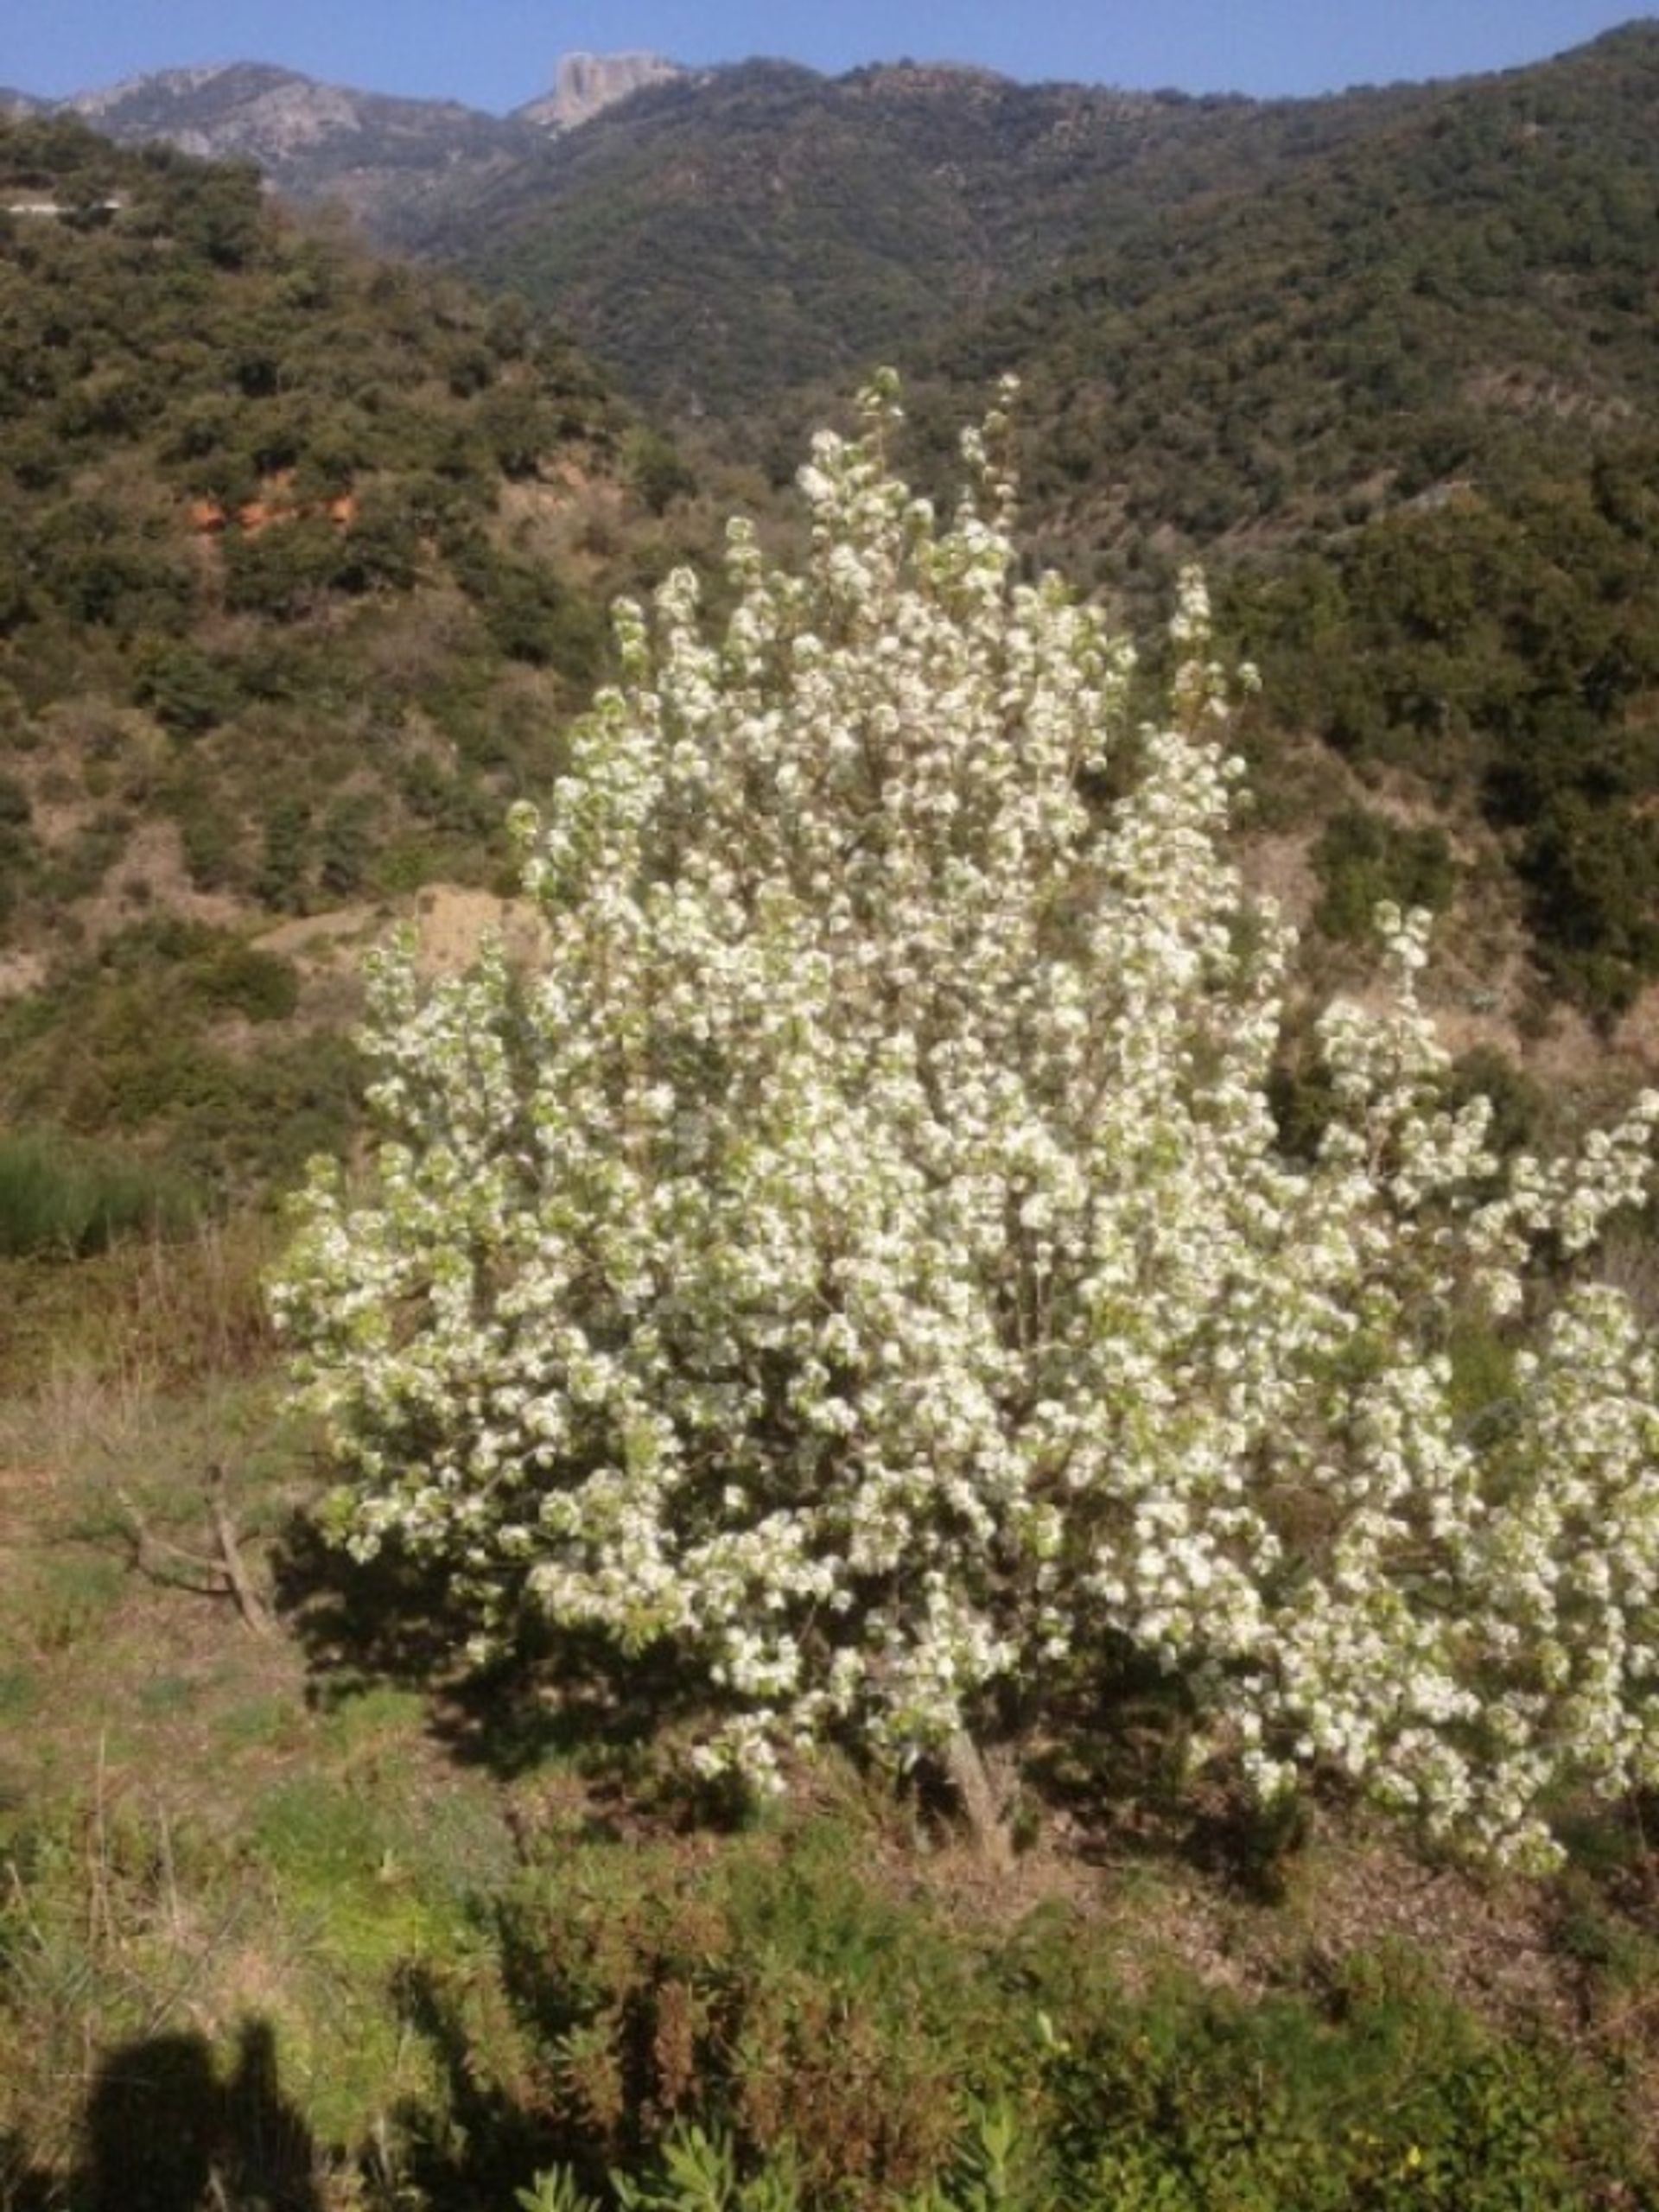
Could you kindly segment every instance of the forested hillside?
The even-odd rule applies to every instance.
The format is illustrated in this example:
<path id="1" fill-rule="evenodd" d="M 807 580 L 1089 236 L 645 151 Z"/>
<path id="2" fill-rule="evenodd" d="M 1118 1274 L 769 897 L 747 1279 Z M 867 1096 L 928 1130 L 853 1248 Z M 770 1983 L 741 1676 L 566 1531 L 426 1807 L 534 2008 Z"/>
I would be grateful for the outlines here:
<path id="1" fill-rule="evenodd" d="M 1069 86 L 1027 86 L 973 70 L 884 65 L 831 80 L 795 65 L 759 61 L 645 91 L 486 182 L 418 202 L 388 232 L 425 253 L 461 262 L 557 311 L 644 404 L 715 423 L 726 440 L 780 457 L 789 449 L 803 387 L 828 378 L 842 391 L 875 363 L 925 349 L 941 327 L 1022 292 L 1078 249 L 1113 237 L 1149 210 L 1262 180 L 1431 97 L 1411 90 L 1272 105 Z"/>
<path id="2" fill-rule="evenodd" d="M 1217 175 L 1201 198 L 1141 210 L 1137 222 L 1073 255 L 1061 271 L 984 319 L 938 337 L 931 350 L 936 372 L 970 391 L 1009 368 L 1022 373 L 1033 416 L 1030 491 L 1086 547 L 1171 528 L 1189 545 L 1246 531 L 1328 531 L 1474 472 L 1494 478 L 1516 454 L 1574 452 L 1650 412 L 1656 392 L 1654 220 L 1659 204 L 1659 27 L 1634 27 L 1551 65 L 1440 89 L 1333 144 L 1311 145 L 1262 181 Z"/>
<path id="3" fill-rule="evenodd" d="M 1511 862 L 1552 982 L 1602 1016 L 1618 1014 L 1659 968 L 1659 845 L 1654 830 L 1659 458 L 1650 429 L 1659 390 L 1659 29 L 1636 26 L 1549 66 L 1443 90 L 1339 146 L 1319 149 L 1268 183 L 1159 209 L 1019 302 L 938 340 L 919 375 L 918 408 L 959 421 L 989 378 L 1014 370 L 1023 379 L 1027 490 L 1043 552 L 1132 600 L 1166 590 L 1175 562 L 1197 553 L 1223 575 L 1234 639 L 1262 663 L 1268 715 L 1284 732 L 1316 734 L 1364 773 L 1404 770 L 1427 805 L 1471 804 Z"/>
<path id="4" fill-rule="evenodd" d="M 1317 937 L 1346 942 L 1382 890 L 1453 902 L 1475 885 L 1492 925 L 1471 940 L 1467 992 L 1503 968 L 1506 1014 L 1528 1001 L 1520 927 L 1536 965 L 1529 1020 L 1552 992 L 1610 1025 L 1659 970 L 1655 397 L 1659 31 L 1638 25 L 1553 63 L 1489 79 L 1280 104 L 1121 94 L 899 64 L 831 81 L 770 62 L 651 86 L 579 129 L 414 193 L 400 218 L 410 239 L 490 275 L 494 296 L 364 257 L 334 220 L 274 213 L 250 169 L 205 169 L 162 149 L 119 155 L 62 117 L 14 120 L 3 143 L 10 205 L 4 234 L 0 580 L 7 728 L 0 918 L 13 990 L 10 1112 L 143 1122 L 152 1081 L 67 1086 L 33 982 L 67 959 L 137 963 L 136 997 L 244 920 L 489 877 L 505 798 L 546 784 L 564 720 L 601 665 L 607 596 L 689 540 L 655 519 L 692 481 L 673 446 L 632 417 L 526 300 L 556 308 L 702 454 L 784 462 L 878 354 L 908 363 L 912 467 L 943 488 L 957 432 L 1001 373 L 1017 372 L 1026 534 L 1033 550 L 1149 620 L 1189 553 L 1217 573 L 1227 636 L 1268 677 L 1251 728 L 1267 827 L 1303 841 Z M 272 73 L 229 70 L 190 79 L 189 115 L 235 134 L 221 106 Z"/>
<path id="5" fill-rule="evenodd" d="M 78 124 L 50 118 L 1 129 L 0 264 L 0 1045 L 6 1118 L 160 1137 L 212 1180 L 282 1153 L 290 1169 L 342 1111 L 342 1046 L 289 1038 L 261 1053 L 232 1033 L 291 1013 L 297 980 L 278 956 L 245 944 L 249 924 L 408 893 L 427 880 L 485 881 L 499 864 L 504 806 L 553 772 L 561 719 L 589 689 L 605 651 L 605 601 L 620 577 L 618 522 L 649 512 L 627 486 L 642 435 L 587 364 L 511 299 L 487 302 L 454 281 L 371 261 L 327 228 L 300 227 L 270 208 L 251 168 L 203 166 L 163 149 L 121 154 Z"/>
<path id="6" fill-rule="evenodd" d="M 1317 736 L 1363 777 L 1393 776 L 1411 804 L 1462 815 L 1506 868 L 1550 987 L 1605 1021 L 1620 1014 L 1659 967 L 1651 699 L 1656 678 L 1653 507 L 1659 315 L 1652 245 L 1659 209 L 1659 29 L 1637 24 L 1553 62 L 1480 80 L 1286 103 L 1133 96 L 899 67 L 829 81 L 782 65 L 754 65 L 649 91 L 469 195 L 426 205 L 408 234 L 564 313 L 632 391 L 687 424 L 693 440 L 786 470 L 800 436 L 877 358 L 908 365 L 917 465 L 935 489 L 949 482 L 955 435 L 1001 373 L 1020 374 L 1025 510 L 1034 552 L 1147 614 L 1166 595 L 1178 560 L 1197 554 L 1223 575 L 1234 641 L 1265 665 L 1268 718 L 1288 737 Z M 1359 843 L 1389 842 L 1375 817 Z"/>

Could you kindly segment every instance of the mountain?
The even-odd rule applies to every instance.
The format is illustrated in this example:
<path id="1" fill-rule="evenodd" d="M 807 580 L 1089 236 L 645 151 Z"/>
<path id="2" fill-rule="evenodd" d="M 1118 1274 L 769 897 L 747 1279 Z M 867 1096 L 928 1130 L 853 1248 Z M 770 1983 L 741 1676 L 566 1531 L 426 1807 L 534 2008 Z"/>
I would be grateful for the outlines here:
<path id="1" fill-rule="evenodd" d="M 571 52 L 560 59 L 553 90 L 513 111 L 518 118 L 548 130 L 561 131 L 576 127 L 647 86 L 681 79 L 690 73 L 655 54 L 633 52 L 601 54 Z"/>
<path id="2" fill-rule="evenodd" d="M 1019 375 L 1036 551 L 1108 590 L 1164 595 L 1173 563 L 1198 553 L 1224 579 L 1234 638 L 1263 665 L 1267 696 L 1289 729 L 1315 733 L 1366 776 L 1406 776 L 1419 804 L 1462 804 L 1499 841 L 1551 982 L 1607 1020 L 1631 1005 L 1659 966 L 1659 23 L 1632 26 L 1546 66 L 1441 88 L 1267 180 L 1147 207 L 1019 297 L 956 325 L 912 357 L 915 404 L 941 448 L 1000 374 Z"/>
<path id="3" fill-rule="evenodd" d="M 844 383 L 875 361 L 921 344 L 942 326 L 1019 290 L 1144 205 L 1272 171 L 1299 149 L 1348 137 L 1410 96 L 1401 94 L 1263 110 L 1245 100 L 1193 100 L 1071 86 L 1026 86 L 980 71 L 899 65 L 830 79 L 789 63 L 753 62 L 647 88 L 514 167 L 392 214 L 393 236 L 408 248 L 460 261 L 557 309 L 644 404 L 740 425 L 815 379 Z"/>
<path id="4" fill-rule="evenodd" d="M 727 443 L 766 455 L 791 448 L 819 389 L 842 388 L 880 359 L 930 365 L 948 350 L 973 376 L 1027 350 L 1039 367 L 1079 332 L 1113 333 L 1156 296 L 1160 302 L 1207 287 L 1212 321 L 1223 281 L 1212 273 L 1224 250 L 1239 327 L 1283 312 L 1297 337 L 1338 291 L 1354 306 L 1354 269 L 1402 260 L 1384 236 L 1395 201 L 1420 219 L 1461 224 L 1478 289 L 1503 283 L 1509 251 L 1497 208 L 1513 193 L 1538 203 L 1580 182 L 1560 172 L 1559 132 L 1514 138 L 1532 98 L 1555 102 L 1586 69 L 1634 68 L 1654 26 L 1635 26 L 1578 56 L 1465 84 L 1369 89 L 1322 100 L 1260 101 L 1017 83 L 975 69 L 875 66 L 836 79 L 776 61 L 690 73 L 651 54 L 567 55 L 552 92 L 499 119 L 446 102 L 392 100 L 251 64 L 163 73 L 73 103 L 97 127 L 126 143 L 161 136 L 190 150 L 256 160 L 281 194 L 296 200 L 344 199 L 373 238 L 463 266 L 555 313 L 641 404 L 682 419 L 719 424 Z M 1154 305 L 1133 342 L 1130 384 L 1186 309 Z M 1089 409 L 1066 404 L 1061 443 L 1079 446 L 1093 435 Z M 1257 281 L 1262 265 L 1319 287 L 1312 297 Z M 1639 149 L 1627 149 L 1634 190 L 1645 190 Z M 1470 181 L 1465 214 L 1456 213 L 1460 162 Z"/>
<path id="5" fill-rule="evenodd" d="M 391 205 L 410 206 L 466 180 L 477 181 L 533 154 L 541 136 L 531 125 L 482 113 L 454 102 L 397 99 L 319 82 L 296 72 L 260 64 L 234 64 L 160 72 L 76 96 L 61 106 L 119 144 L 137 145 L 161 139 L 200 158 L 252 160 L 283 194 L 299 201 L 325 199 L 345 201 L 372 230 Z"/>
<path id="6" fill-rule="evenodd" d="M 1196 553 L 1211 563 L 1232 638 L 1263 662 L 1274 701 L 1255 721 L 1270 807 L 1286 807 L 1308 740 L 1321 741 L 1320 805 L 1341 790 L 1364 817 L 1325 857 L 1349 887 L 1328 911 L 1363 912 L 1355 885 L 1416 867 L 1367 796 L 1380 779 L 1396 809 L 1455 811 L 1458 839 L 1526 915 L 1551 985 L 1611 1021 L 1659 969 L 1659 487 L 1650 423 L 1659 398 L 1659 26 L 1644 23 L 1535 67 L 1458 82 L 1271 103 L 1015 83 L 977 71 L 896 64 L 831 79 L 780 61 L 652 77 L 651 63 L 568 77 L 570 96 L 620 95 L 572 128 L 394 102 L 387 112 L 273 71 L 191 73 L 168 88 L 110 95 L 101 118 L 135 131 L 214 111 L 246 145 L 252 117 L 275 115 L 270 160 L 293 188 L 346 178 L 383 238 L 486 275 L 500 291 L 551 308 L 634 400 L 711 452 L 788 474 L 802 432 L 880 359 L 907 372 L 914 466 L 929 489 L 948 489 L 955 433 L 1002 372 L 1017 372 L 1032 552 L 1143 612 L 1165 600 L 1173 563 Z M 666 505 L 681 480 L 671 448 L 635 447 L 636 480 Z M 476 153 L 428 159 L 446 132 L 476 127 Z"/>
<path id="7" fill-rule="evenodd" d="M 294 201 L 334 200 L 347 204 L 372 233 L 418 226 L 424 205 L 473 188 L 534 155 L 547 137 L 575 128 L 645 86 L 684 78 L 678 66 L 650 54 L 569 54 L 561 60 L 553 89 L 504 119 L 453 101 L 396 98 L 320 81 L 289 69 L 248 61 L 147 73 L 54 105 L 121 144 L 137 145 L 160 139 L 200 158 L 253 161 L 279 193 Z M 18 95 L 19 110 L 53 106 Z"/>
<path id="8" fill-rule="evenodd" d="M 918 345 L 946 322 L 1010 296 L 1146 205 L 1268 175 L 1315 146 L 1346 137 L 1418 95 L 1395 90 L 1329 103 L 1259 104 L 1068 86 L 1023 86 L 979 70 L 905 64 L 870 67 L 836 79 L 776 61 L 689 73 L 652 54 L 567 55 L 552 92 L 503 120 L 448 103 L 389 99 L 253 63 L 163 73 L 77 99 L 73 109 L 121 143 L 162 138 L 198 154 L 254 160 L 285 198 L 344 200 L 378 242 L 462 264 L 553 309 L 647 406 L 737 425 L 819 378 L 844 385 L 875 359 Z"/>
<path id="9" fill-rule="evenodd" d="M 1646 416 L 1659 402 L 1659 276 L 1653 229 L 1659 209 L 1659 23 L 1633 27 L 1545 66 L 1442 86 L 1324 143 L 1306 143 L 1269 172 L 1187 194 L 1150 194 L 1014 297 L 936 334 L 912 365 L 960 389 L 966 406 L 1001 373 L 1018 372 L 1043 437 L 1033 460 L 1043 508 L 1092 544 L 1165 524 L 1192 546 L 1266 528 L 1324 527 L 1475 474 L 1515 431 L 1578 450 Z"/>

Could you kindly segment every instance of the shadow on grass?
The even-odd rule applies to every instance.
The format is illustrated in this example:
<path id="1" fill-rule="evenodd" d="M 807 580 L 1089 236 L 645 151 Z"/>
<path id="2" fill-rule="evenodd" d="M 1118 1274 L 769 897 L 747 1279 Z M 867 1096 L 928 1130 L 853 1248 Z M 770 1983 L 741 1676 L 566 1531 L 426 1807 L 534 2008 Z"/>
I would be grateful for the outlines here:
<path id="1" fill-rule="evenodd" d="M 398 1974 L 397 1989 L 399 2011 L 409 2031 L 420 2040 L 442 2086 L 436 2104 L 406 2105 L 396 2115 L 401 2179 L 416 2201 L 444 2212 L 472 2212 L 479 2206 L 510 2207 L 531 2175 L 562 2164 L 570 2165 L 588 2185 L 601 2186 L 605 2177 L 590 2151 L 545 2110 L 529 2083 L 520 2083 L 517 2096 L 487 2076 L 461 2005 L 442 1974 L 425 1964 L 411 1964 Z"/>
<path id="2" fill-rule="evenodd" d="M 277 1604 L 307 1656 L 313 1704 L 333 1708 L 382 1684 L 416 1690 L 427 1700 L 429 1733 L 454 1758 L 507 1781 L 556 1761 L 581 1774 L 600 1823 L 626 1832 L 647 1807 L 658 1819 L 727 1825 L 737 1808 L 719 1794 L 690 1786 L 671 1754 L 709 1723 L 715 1706 L 708 1687 L 670 1644 L 627 1660 L 601 1635 L 562 1633 L 527 1622 L 510 1654 L 486 1668 L 468 1669 L 464 1656 L 471 1625 L 442 1573 L 388 1551 L 364 1564 L 324 1541 L 312 1523 L 298 1518 L 289 1526 L 276 1558 Z M 1185 1762 L 1195 1717 L 1185 1684 L 1127 1645 L 1103 1651 L 1066 1686 L 1051 1686 L 1039 1700 L 1014 1687 L 989 1719 L 988 1741 L 1014 1756 L 1014 1823 L 1028 1815 L 1039 1828 L 1058 1820 L 1083 1861 L 1160 1860 L 1184 1863 L 1256 1902 L 1277 1903 L 1307 1831 L 1300 1806 L 1263 1811 L 1230 1786 L 1192 1780 Z M 957 1825 L 962 1813 L 952 1787 L 924 1760 L 906 1784 L 925 1818 L 943 1830 Z"/>
<path id="3" fill-rule="evenodd" d="M 10 2131 L 0 2131 L 0 2212 L 51 2212 L 51 2208 L 61 2202 L 61 2193 L 53 2175 L 35 2164 L 28 2145 L 22 2137 Z"/>
<path id="4" fill-rule="evenodd" d="M 316 2144 L 298 2111 L 280 2089 L 275 2034 L 267 2022 L 254 2017 L 243 2023 L 229 2073 L 221 2075 L 207 2038 L 196 2033 L 159 2034 L 129 2043 L 111 2052 L 98 2066 L 82 2119 L 80 2159 L 69 2175 L 52 2174 L 32 2164 L 21 2139 L 0 2137 L 0 2202 L 9 2212 L 42 2212 L 67 2204 L 88 2212 L 199 2212 L 207 2205 L 240 2212 L 322 2212 Z"/>
<path id="5" fill-rule="evenodd" d="M 649 1750 L 707 1713 L 707 1694 L 666 1647 L 626 1661 L 602 1636 L 562 1633 L 528 1622 L 506 1655 L 486 1667 L 468 1667 L 465 1650 L 472 1626 L 442 1573 L 388 1552 L 365 1564 L 326 1542 L 310 1522 L 297 1517 L 285 1532 L 275 1558 L 276 1605 L 306 1656 L 313 1704 L 330 1709 L 383 1684 L 418 1690 L 428 1698 L 430 1732 L 457 1760 L 509 1780 L 553 1759 L 569 1760 L 594 1783 L 637 1781 Z"/>
<path id="6" fill-rule="evenodd" d="M 0 2212 L 322 2212 L 338 2192 L 326 2192 L 319 2146 L 297 2107 L 281 2089 L 275 2033 L 257 2016 L 242 2023 L 231 2066 L 222 2074 L 207 2039 L 197 2033 L 161 2033 L 122 2044 L 99 2063 L 81 2119 L 79 2157 L 67 2172 L 37 2164 L 24 2136 L 0 2133 Z M 556 2158 L 563 2145 L 507 2096 L 480 2083 L 460 2020 L 425 1969 L 413 1968 L 404 1977 L 398 2000 L 410 2030 L 423 2035 L 437 2064 L 446 2095 L 441 2107 L 410 2106 L 392 2115 L 397 2194 L 439 2212 L 475 2212 L 479 2206 L 508 2206 L 531 2174 Z M 353 2160 L 353 2200 L 383 2171 L 385 2145 L 363 2145 Z"/>

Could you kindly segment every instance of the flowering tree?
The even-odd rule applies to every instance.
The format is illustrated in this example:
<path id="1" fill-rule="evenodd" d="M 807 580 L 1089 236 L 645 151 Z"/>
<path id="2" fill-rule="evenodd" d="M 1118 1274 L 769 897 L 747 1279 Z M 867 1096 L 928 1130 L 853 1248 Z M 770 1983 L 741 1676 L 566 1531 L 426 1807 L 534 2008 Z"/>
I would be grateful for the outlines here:
<path id="1" fill-rule="evenodd" d="M 1414 994 L 1427 924 L 1386 912 L 1387 1004 L 1333 1003 L 1319 1025 L 1335 1113 L 1312 1164 L 1283 1155 L 1268 1102 L 1290 938 L 1270 906 L 1248 902 L 1224 844 L 1235 781 L 1200 581 L 1183 580 L 1166 726 L 1128 727 L 1129 651 L 1055 578 L 1017 583 L 998 416 L 968 446 L 976 487 L 946 527 L 885 466 L 891 395 L 875 391 L 856 442 L 821 435 L 802 480 L 813 537 L 800 575 L 768 568 L 745 526 L 730 532 L 731 616 L 709 636 L 688 572 L 617 616 L 622 677 L 580 725 L 546 823 L 518 819 L 547 946 L 533 975 L 490 950 L 467 977 L 417 989 L 407 944 L 372 965 L 372 1109 L 384 1139 L 366 1193 L 318 1169 L 275 1299 L 345 1473 L 331 1526 L 359 1557 L 391 1541 L 442 1563 L 490 1638 L 531 1611 L 637 1651 L 665 1642 L 703 1676 L 721 1719 L 701 1755 L 765 1783 L 782 1745 L 839 1729 L 899 1759 L 958 1739 L 1007 1681 L 1030 1689 L 1127 1643 L 1182 1675 L 1223 1751 L 1267 1795 L 1322 1764 L 1440 1834 L 1500 1858 L 1548 1855 L 1540 1802 L 1566 1780 L 1618 1791 L 1659 1770 L 1659 1433 L 1654 1351 L 1618 1293 L 1572 1273 L 1611 1209 L 1642 1195 L 1659 1096 L 1561 1164 L 1489 1158 L 1486 1103 L 1443 1107 L 1445 1057 Z M 1485 1309 L 1513 1374 L 1475 1420 L 1447 1350 L 1457 1318 Z"/>

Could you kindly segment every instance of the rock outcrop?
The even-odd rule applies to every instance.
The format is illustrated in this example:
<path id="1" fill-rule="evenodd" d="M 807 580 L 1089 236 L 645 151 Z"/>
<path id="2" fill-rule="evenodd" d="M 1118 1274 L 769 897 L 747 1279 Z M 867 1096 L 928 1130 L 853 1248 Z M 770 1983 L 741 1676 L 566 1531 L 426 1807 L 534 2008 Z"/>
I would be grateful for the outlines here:
<path id="1" fill-rule="evenodd" d="M 234 64 L 157 72 L 77 96 L 60 105 L 118 143 L 134 144 L 161 138 L 198 157 L 249 159 L 258 164 L 274 189 L 297 200 L 332 199 L 348 204 L 381 236 L 396 236 L 397 226 L 435 192 L 478 184 L 537 151 L 542 138 L 532 127 L 448 101 L 395 98 L 322 82 L 270 64 Z"/>
<path id="2" fill-rule="evenodd" d="M 569 130 L 645 86 L 682 78 L 689 73 L 678 65 L 652 53 L 630 52 L 605 54 L 571 52 L 560 60 L 552 91 L 514 111 L 518 118 L 552 131 Z"/>

